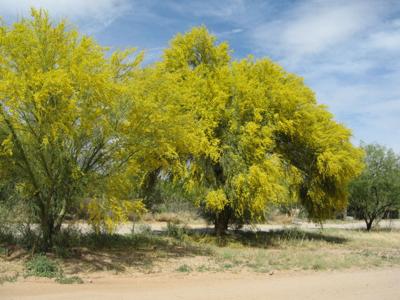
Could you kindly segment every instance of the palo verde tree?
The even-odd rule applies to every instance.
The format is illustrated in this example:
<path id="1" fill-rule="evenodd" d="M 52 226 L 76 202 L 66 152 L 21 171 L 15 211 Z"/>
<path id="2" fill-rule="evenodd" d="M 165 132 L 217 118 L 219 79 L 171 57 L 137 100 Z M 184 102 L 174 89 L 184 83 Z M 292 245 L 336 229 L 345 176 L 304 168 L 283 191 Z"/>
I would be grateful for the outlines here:
<path id="1" fill-rule="evenodd" d="M 131 143 L 132 137 L 136 135 L 133 129 L 128 139 L 125 134 L 131 126 L 130 116 L 132 101 L 127 87 L 141 59 L 141 54 L 125 63 L 132 51 L 118 52 L 106 56 L 107 49 L 101 47 L 88 37 L 79 35 L 75 29 L 69 29 L 65 21 L 53 25 L 45 11 L 32 9 L 32 18 L 22 20 L 9 27 L 0 25 L 0 164 L 2 180 L 13 179 L 13 192 L 31 206 L 36 220 L 40 225 L 43 237 L 43 245 L 45 249 L 51 247 L 53 235 L 59 231 L 64 217 L 84 198 L 90 198 L 108 208 L 108 216 L 116 215 L 132 211 L 141 211 L 141 203 L 122 198 L 127 182 L 118 175 L 124 173 L 137 150 Z M 98 216 L 99 210 L 91 209 Z"/>
<path id="2" fill-rule="evenodd" d="M 130 125 L 127 129 L 126 134 L 129 138 L 129 143 L 138 151 L 135 155 L 136 171 L 132 172 L 135 182 L 139 184 L 138 189 L 138 197 L 143 198 L 146 204 L 151 206 L 153 190 L 159 177 L 170 180 L 183 177 L 187 160 L 192 155 L 196 155 L 207 148 L 208 140 L 203 131 L 199 120 L 194 119 L 192 110 L 188 109 L 193 98 L 191 89 L 180 79 L 178 74 L 166 72 L 156 63 L 146 67 L 135 73 L 133 80 L 129 84 L 129 94 L 134 104 L 129 115 Z"/>
<path id="3" fill-rule="evenodd" d="M 372 228 L 373 222 L 382 218 L 388 210 L 400 210 L 400 157 L 391 150 L 377 144 L 370 144 L 362 146 L 366 154 L 365 159 L 365 168 L 360 176 L 353 181 L 350 186 L 350 198 L 349 209 L 355 216 L 364 220 L 368 231 Z"/>
<path id="4" fill-rule="evenodd" d="M 52 245 L 52 236 L 59 231 L 64 217 L 85 202 L 89 213 L 89 222 L 98 230 L 112 231 L 119 222 L 127 220 L 128 214 L 144 212 L 144 208 L 138 197 L 137 188 L 147 175 L 162 171 L 164 175 L 181 174 L 185 171 L 186 160 L 189 155 L 196 155 L 207 147 L 208 141 L 200 125 L 194 120 L 192 112 L 183 104 L 192 102 L 191 91 L 180 79 L 180 74 L 167 73 L 156 65 L 140 69 L 141 53 L 133 57 L 134 50 L 118 51 L 110 54 L 89 37 L 80 35 L 75 29 L 69 30 L 65 21 L 53 25 L 46 12 L 32 9 L 32 19 L 23 19 L 9 28 L 4 25 L 0 27 L 0 105 L 1 181 L 10 181 L 13 193 L 30 205 L 43 234 L 44 249 Z"/>
<path id="5" fill-rule="evenodd" d="M 279 66 L 267 59 L 256 60 L 250 57 L 239 61 L 232 61 L 227 43 L 217 44 L 214 36 L 210 35 L 204 27 L 198 27 L 184 35 L 178 34 L 171 42 L 169 48 L 165 50 L 162 65 L 166 72 L 180 76 L 179 80 L 185 83 L 193 98 L 185 105 L 188 109 L 195 112 L 195 118 L 208 140 L 207 147 L 200 153 L 193 155 L 188 164 L 188 187 L 199 186 L 206 191 L 204 196 L 198 200 L 198 204 L 206 215 L 213 221 L 218 234 L 224 233 L 230 223 L 240 224 L 261 221 L 264 217 L 266 207 L 271 203 L 280 203 L 289 199 L 298 199 L 308 211 L 311 218 L 321 220 L 346 207 L 346 190 L 348 182 L 360 172 L 362 152 L 350 143 L 350 131 L 334 121 L 332 115 L 322 106 L 316 102 L 314 93 L 304 84 L 301 78 L 286 72 Z"/>

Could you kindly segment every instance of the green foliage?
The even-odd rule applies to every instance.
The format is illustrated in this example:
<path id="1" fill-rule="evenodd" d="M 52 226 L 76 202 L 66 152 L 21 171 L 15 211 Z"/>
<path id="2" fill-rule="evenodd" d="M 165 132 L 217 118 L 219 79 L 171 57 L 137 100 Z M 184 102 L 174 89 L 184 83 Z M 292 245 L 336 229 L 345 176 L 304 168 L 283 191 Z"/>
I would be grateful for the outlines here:
<path id="1" fill-rule="evenodd" d="M 89 222 L 93 227 L 96 233 L 101 231 L 110 233 L 115 231 L 118 224 L 123 223 L 128 221 L 128 217 L 133 215 L 138 216 L 143 215 L 146 211 L 144 204 L 140 201 L 121 201 L 115 198 L 110 198 L 106 199 L 96 199 L 91 201 L 88 206 L 89 218 Z"/>
<path id="2" fill-rule="evenodd" d="M 32 9 L 32 18 L 19 21 L 10 27 L 2 25 L 0 32 L 0 167 L 0 182 L 6 181 L 11 178 L 9 193 L 29 204 L 35 221 L 40 223 L 46 248 L 51 246 L 53 234 L 59 230 L 66 214 L 76 212 L 88 198 L 89 220 L 96 230 L 114 230 L 116 224 L 126 221 L 128 215 L 140 215 L 145 212 L 139 191 L 148 175 L 161 170 L 165 176 L 172 173 L 182 175 L 188 157 L 204 151 L 209 146 L 204 132 L 188 108 L 197 100 L 192 95 L 194 89 L 180 80 L 180 74 L 173 74 L 156 65 L 140 68 L 142 52 L 133 57 L 134 49 L 109 53 L 88 36 L 83 36 L 62 21 L 54 25 L 46 11 Z"/>
<path id="3" fill-rule="evenodd" d="M 284 71 L 281 67 L 266 59 L 255 60 L 251 57 L 238 61 L 232 61 L 227 43 L 217 44 L 215 37 L 209 34 L 205 27 L 198 27 L 183 35 L 179 34 L 171 41 L 170 46 L 164 53 L 163 61 L 157 65 L 167 73 L 175 75 L 191 93 L 193 100 L 187 99 L 184 105 L 194 113 L 194 119 L 201 128 L 206 139 L 201 143 L 205 148 L 200 148 L 201 152 L 192 154 L 189 160 L 186 189 L 190 190 L 201 189 L 204 195 L 198 197 L 197 203 L 207 217 L 215 223 L 217 232 L 222 233 L 230 222 L 238 224 L 263 221 L 268 205 L 300 200 L 312 219 L 323 220 L 346 207 L 346 191 L 348 182 L 362 170 L 362 152 L 350 143 L 350 130 L 332 120 L 333 116 L 322 106 L 317 104 L 314 94 L 299 77 Z"/>
<path id="4" fill-rule="evenodd" d="M 187 229 L 183 226 L 182 226 L 168 222 L 167 225 L 167 235 L 175 238 L 182 241 L 187 234 Z"/>
<path id="5" fill-rule="evenodd" d="M 198 211 L 194 204 L 197 195 L 193 192 L 189 192 L 185 189 L 184 182 L 180 179 L 175 179 L 170 176 L 167 178 L 160 178 L 160 175 L 155 181 L 153 186 L 147 194 L 147 196 L 144 201 L 147 207 L 154 213 L 182 213 L 182 211 L 190 212 L 194 214 Z"/>
<path id="6" fill-rule="evenodd" d="M 400 156 L 396 154 L 392 150 L 376 144 L 362 145 L 366 154 L 365 159 L 365 168 L 361 175 L 352 182 L 350 186 L 350 202 L 349 211 L 357 217 L 365 220 L 368 230 L 370 230 L 374 221 L 383 217 L 385 213 L 391 210 L 400 210 Z"/>
<path id="7" fill-rule="evenodd" d="M 15 195 L 12 191 L 13 187 L 12 182 L 13 178 L 1 178 L 0 174 L 0 234 L 4 236 L 7 235 L 15 235 L 24 236 L 33 220 L 32 219 L 32 210 L 27 203 L 20 198 Z"/>
<path id="8" fill-rule="evenodd" d="M 48 258 L 44 255 L 36 255 L 31 259 L 27 261 L 25 267 L 26 267 L 27 275 L 30 276 L 53 278 L 59 276 L 60 272 L 60 268 L 58 264 Z"/>
<path id="9" fill-rule="evenodd" d="M 82 284 L 83 280 L 78 276 L 66 276 L 63 271 L 61 267 L 55 262 L 51 260 L 45 255 L 36 255 L 31 259 L 27 261 L 25 265 L 26 271 L 26 276 L 34 276 L 38 277 L 55 278 L 56 283 L 65 284 Z"/>
<path id="10" fill-rule="evenodd" d="M 205 27 L 197 27 L 185 34 L 179 34 L 172 40 L 161 61 L 145 67 L 139 66 L 144 55 L 132 49 L 110 53 L 89 37 L 81 35 L 64 21 L 53 24 L 46 11 L 32 9 L 32 18 L 22 19 L 11 26 L 0 25 L 0 193 L 6 194 L 13 208 L 20 202 L 32 221 L 40 225 L 44 251 L 50 249 L 66 215 L 74 216 L 80 208 L 87 212 L 89 222 L 97 232 L 113 232 L 118 224 L 127 221 L 130 216 L 136 220 L 158 201 L 157 187 L 168 197 L 189 197 L 215 225 L 219 234 L 231 223 L 240 224 L 263 221 L 268 206 L 300 201 L 313 219 L 321 220 L 346 207 L 346 190 L 348 182 L 361 171 L 362 152 L 350 143 L 351 131 L 336 122 L 326 108 L 317 104 L 314 94 L 299 78 L 267 59 L 256 60 L 251 57 L 238 61 L 232 60 L 228 43 L 218 43 Z"/>
<path id="11" fill-rule="evenodd" d="M 184 265 L 180 265 L 176 270 L 178 272 L 186 273 L 190 273 L 192 270 L 192 268 L 186 264 L 182 264 Z"/>
<path id="12" fill-rule="evenodd" d="M 141 60 L 141 54 L 131 59 L 132 50 L 107 54 L 107 49 L 99 46 L 90 37 L 82 36 L 74 29 L 70 29 L 64 21 L 54 25 L 45 11 L 32 9 L 32 19 L 22 19 L 10 27 L 3 25 L 0 29 L 0 130 L 0 181 L 12 179 L 10 193 L 15 198 L 20 199 L 29 204 L 35 221 L 40 224 L 45 248 L 51 246 L 53 234 L 59 230 L 65 215 L 77 207 L 83 198 L 112 200 L 113 204 L 107 205 L 113 209 L 117 201 L 134 201 L 127 191 L 129 187 L 126 177 L 120 177 L 127 171 L 127 167 L 138 149 L 131 141 L 141 133 L 130 127 L 132 121 L 130 114 L 132 110 L 131 93 L 128 87 Z M 120 215 L 126 212 L 119 210 L 111 214 L 119 221 L 124 218 Z M 147 141 L 146 137 L 141 136 L 141 141 Z M 121 206 L 129 206 L 122 202 Z"/>

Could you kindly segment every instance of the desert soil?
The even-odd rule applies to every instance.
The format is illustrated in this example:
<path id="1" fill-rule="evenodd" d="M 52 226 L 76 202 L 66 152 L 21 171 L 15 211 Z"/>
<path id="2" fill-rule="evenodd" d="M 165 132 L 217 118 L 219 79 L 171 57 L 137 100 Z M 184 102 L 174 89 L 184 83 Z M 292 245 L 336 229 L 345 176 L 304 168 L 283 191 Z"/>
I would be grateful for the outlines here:
<path id="1" fill-rule="evenodd" d="M 241 230 L 257 230 L 265 232 L 292 228 L 303 229 L 321 229 L 320 224 L 309 222 L 301 221 L 285 225 L 279 224 L 260 224 L 253 226 L 245 225 Z M 324 223 L 322 228 L 329 229 L 365 229 L 365 223 L 362 221 L 351 221 L 353 222 Z M 167 226 L 165 222 L 146 222 L 142 224 L 141 223 L 135 224 L 135 232 L 141 232 L 141 225 L 147 226 L 154 231 L 165 231 Z M 383 220 L 378 223 L 380 228 L 400 229 L 400 220 Z M 208 230 L 213 231 L 213 226 L 201 222 L 199 223 L 194 223 L 186 224 L 189 228 L 193 229 Z M 132 232 L 132 223 L 128 222 L 117 227 L 116 233 L 121 234 L 128 234 Z M 89 232 L 92 230 L 90 225 L 86 223 L 75 223 L 75 227 L 83 233 Z M 65 228 L 70 225 L 65 224 Z"/>
<path id="2" fill-rule="evenodd" d="M 80 285 L 61 285 L 50 281 L 27 279 L 13 283 L 6 283 L 0 287 L 0 299 L 30 299 L 53 300 L 64 299 L 97 300 L 110 299 L 173 300 L 178 299 L 193 300 L 214 299 L 223 300 L 227 299 L 236 300 L 294 299 L 298 300 L 327 299 L 343 300 L 350 299 L 391 299 L 400 299 L 400 268 L 325 272 L 261 274 L 242 273 L 238 274 L 220 273 L 152 275 L 145 275 L 129 277 L 114 277 L 86 278 L 85 283 Z"/>

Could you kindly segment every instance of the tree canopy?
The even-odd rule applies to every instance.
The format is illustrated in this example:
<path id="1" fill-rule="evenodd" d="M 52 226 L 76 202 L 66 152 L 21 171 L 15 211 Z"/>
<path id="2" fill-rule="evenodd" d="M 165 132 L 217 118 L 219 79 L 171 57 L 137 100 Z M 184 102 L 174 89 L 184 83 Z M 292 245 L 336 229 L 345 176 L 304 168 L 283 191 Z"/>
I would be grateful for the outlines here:
<path id="1" fill-rule="evenodd" d="M 199 155 L 194 155 L 190 163 L 191 182 L 202 185 L 207 191 L 205 197 L 199 200 L 199 204 L 215 223 L 217 230 L 225 230 L 230 222 L 237 223 L 245 223 L 263 220 L 266 206 L 270 203 L 278 203 L 292 197 L 298 199 L 308 211 L 311 218 L 323 219 L 346 207 L 347 183 L 361 171 L 362 152 L 350 143 L 351 131 L 334 121 L 333 117 L 324 106 L 317 104 L 314 93 L 306 86 L 300 77 L 286 72 L 278 65 L 267 59 L 256 59 L 249 57 L 238 61 L 231 59 L 229 47 L 226 43 L 217 44 L 216 38 L 208 33 L 206 28 L 198 27 L 183 35 L 179 34 L 171 41 L 170 46 L 164 53 L 163 60 L 159 66 L 167 72 L 180 75 L 181 80 L 193 88 L 194 105 L 187 108 L 195 112 L 195 119 L 202 121 L 203 130 L 208 140 L 208 149 Z"/>
<path id="2" fill-rule="evenodd" d="M 0 107 L 1 179 L 12 184 L 13 194 L 34 208 L 34 214 L 41 226 L 46 244 L 51 242 L 52 233 L 58 231 L 65 216 L 88 198 L 92 224 L 112 229 L 116 221 L 125 220 L 129 212 L 143 211 L 143 206 L 135 200 L 135 195 L 132 191 L 131 177 L 156 167 L 167 167 L 167 161 L 171 166 L 177 157 L 177 151 L 182 154 L 191 140 L 190 135 L 196 136 L 194 128 L 175 100 L 183 90 L 179 89 L 172 75 L 164 75 L 150 68 L 144 70 L 138 67 L 142 57 L 141 52 L 133 57 L 135 50 L 117 51 L 108 56 L 108 49 L 100 46 L 91 38 L 81 35 L 64 21 L 54 25 L 45 11 L 32 9 L 32 19 L 24 19 L 10 27 L 0 26 Z"/>
<path id="3" fill-rule="evenodd" d="M 365 160 L 365 168 L 360 176 L 353 181 L 350 186 L 350 203 L 349 210 L 357 217 L 362 219 L 366 222 L 367 230 L 371 229 L 374 221 L 381 219 L 386 213 L 392 210 L 400 209 L 400 156 L 396 154 L 392 150 L 377 144 L 368 144 L 362 146 L 366 153 Z"/>
<path id="4" fill-rule="evenodd" d="M 0 179 L 10 195 L 32 207 L 34 219 L 41 225 L 45 247 L 51 246 L 52 235 L 59 230 L 65 216 L 86 202 L 90 222 L 97 228 L 111 230 L 131 213 L 143 213 L 145 209 L 139 198 L 144 198 L 140 189 L 150 177 L 179 181 L 188 192 L 196 191 L 196 203 L 207 217 L 214 222 L 218 233 L 223 233 L 229 224 L 241 224 L 262 221 L 269 204 L 298 200 L 308 211 L 311 218 L 321 220 L 346 206 L 347 185 L 362 169 L 362 151 L 350 144 L 351 131 L 335 121 L 326 108 L 316 102 L 315 95 L 298 76 L 289 73 L 270 60 L 250 57 L 240 60 L 233 60 L 227 43 L 218 43 L 205 27 L 197 27 L 172 39 L 161 60 L 146 66 L 140 66 L 143 54 L 131 49 L 110 53 L 109 49 L 100 46 L 90 37 L 81 35 L 65 21 L 54 24 L 45 11 L 32 9 L 32 18 L 21 20 L 10 27 L 0 25 Z"/>

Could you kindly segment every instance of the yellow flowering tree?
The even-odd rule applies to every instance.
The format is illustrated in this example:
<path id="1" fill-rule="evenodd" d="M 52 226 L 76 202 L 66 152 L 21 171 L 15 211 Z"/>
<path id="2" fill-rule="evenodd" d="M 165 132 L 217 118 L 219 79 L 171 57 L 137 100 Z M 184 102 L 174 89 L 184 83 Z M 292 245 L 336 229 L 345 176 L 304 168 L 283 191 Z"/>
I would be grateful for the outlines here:
<path id="1" fill-rule="evenodd" d="M 305 86 L 301 78 L 286 72 L 279 66 L 266 59 L 256 60 L 250 57 L 239 61 L 233 61 L 230 56 L 230 50 L 226 43 L 217 44 L 215 37 L 209 34 L 205 27 L 198 27 L 183 35 L 179 34 L 171 41 L 170 46 L 165 52 L 161 66 L 165 72 L 174 74 L 190 93 L 185 104 L 187 109 L 194 112 L 194 120 L 202 129 L 207 139 L 201 152 L 194 153 L 188 163 L 187 188 L 200 186 L 208 192 L 197 202 L 207 217 L 214 222 L 217 234 L 222 234 L 230 223 L 240 224 L 261 221 L 268 204 L 285 202 L 290 198 L 299 200 L 307 209 L 311 218 L 320 220 L 345 207 L 346 203 L 346 190 L 349 180 L 360 172 L 362 153 L 350 143 L 350 131 L 333 120 L 332 115 L 322 106 L 318 104 L 312 91 Z"/>
<path id="2" fill-rule="evenodd" d="M 186 163 L 190 156 L 195 155 L 206 149 L 208 140 L 203 131 L 199 120 L 195 119 L 192 110 L 188 109 L 188 104 L 194 101 L 191 88 L 179 78 L 178 74 L 166 72 L 158 63 L 147 67 L 135 73 L 133 80 L 129 84 L 129 94 L 133 104 L 129 114 L 130 125 L 127 129 L 126 135 L 131 147 L 137 150 L 135 156 L 136 170 L 129 174 L 137 185 L 137 196 L 143 198 L 147 205 L 151 206 L 151 192 L 160 176 L 167 180 L 181 179 L 186 171 Z"/>
<path id="3" fill-rule="evenodd" d="M 137 191 L 139 185 L 147 175 L 162 170 L 165 176 L 185 174 L 188 156 L 197 155 L 208 147 L 208 141 L 200 121 L 196 121 L 186 104 L 196 101 L 192 94 L 193 89 L 180 79 L 180 74 L 165 72 L 164 68 L 158 65 L 141 68 L 142 53 L 135 55 L 134 48 L 109 54 L 108 49 L 100 46 L 91 38 L 80 34 L 64 21 L 53 24 L 46 11 L 32 9 L 32 19 L 23 19 L 10 27 L 0 25 L 0 145 L 1 182 L 9 179 L 15 193 L 32 207 L 36 221 L 40 223 L 45 249 L 52 245 L 52 236 L 59 231 L 65 215 L 73 212 L 75 208 L 84 206 L 89 212 L 89 222 L 98 230 L 113 231 L 118 223 L 126 221 L 129 215 L 145 213 L 145 208 Z"/>
<path id="4" fill-rule="evenodd" d="M 20 198 L 30 206 L 43 234 L 44 248 L 51 247 L 53 235 L 59 231 L 64 217 L 85 201 L 90 215 L 89 220 L 96 229 L 112 231 L 131 214 L 142 214 L 145 210 L 136 189 L 150 178 L 184 179 L 186 190 L 196 190 L 196 195 L 202 195 L 196 202 L 213 222 L 218 233 L 223 233 L 230 223 L 242 224 L 262 220 L 268 204 L 297 199 L 307 208 L 312 218 L 323 219 L 346 204 L 346 183 L 361 170 L 361 152 L 350 144 L 350 131 L 334 121 L 327 110 L 316 103 L 314 95 L 297 76 L 288 73 L 271 61 L 248 58 L 240 61 L 232 61 L 227 43 L 218 43 L 202 26 L 172 40 L 161 61 L 145 68 L 138 67 L 143 56 L 130 49 L 106 55 L 108 49 L 101 47 L 89 37 L 80 35 L 64 21 L 53 24 L 45 11 L 32 10 L 32 19 L 23 19 L 10 27 L 0 25 L 0 180 Z"/>
<path id="5" fill-rule="evenodd" d="M 45 11 L 32 9 L 32 18 L 23 19 L 9 27 L 0 25 L 0 163 L 2 180 L 12 179 L 15 193 L 33 208 L 34 216 L 42 231 L 44 248 L 51 247 L 53 235 L 59 231 L 64 217 L 85 198 L 96 199 L 111 199 L 112 203 L 105 205 L 112 210 L 119 201 L 131 200 L 128 193 L 117 197 L 118 188 L 111 184 L 110 178 L 126 172 L 137 150 L 130 140 L 137 133 L 133 131 L 127 139 L 126 133 L 131 127 L 130 114 L 132 102 L 128 86 L 138 68 L 141 58 L 141 54 L 129 59 L 133 51 L 116 52 L 106 56 L 107 49 L 100 46 L 90 37 L 80 35 L 64 21 L 54 25 Z M 117 216 L 131 210 L 142 211 L 141 205 L 128 205 L 124 202 L 124 210 L 115 210 L 111 215 Z M 114 180 L 113 183 L 125 183 Z"/>

